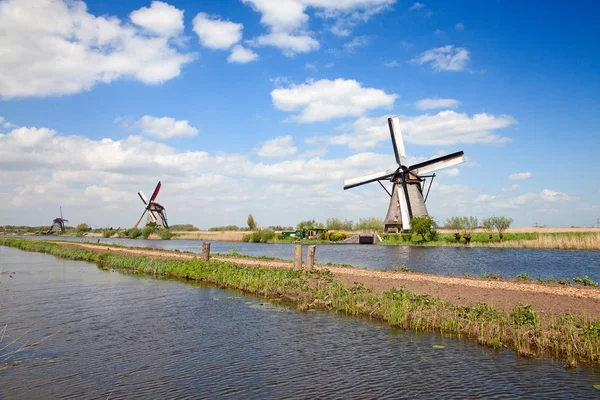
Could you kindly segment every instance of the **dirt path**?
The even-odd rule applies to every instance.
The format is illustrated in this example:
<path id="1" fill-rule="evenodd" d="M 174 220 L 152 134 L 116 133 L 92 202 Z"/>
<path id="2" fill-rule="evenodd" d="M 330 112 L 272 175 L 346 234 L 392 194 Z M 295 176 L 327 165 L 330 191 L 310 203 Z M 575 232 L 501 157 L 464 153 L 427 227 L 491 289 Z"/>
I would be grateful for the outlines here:
<path id="1" fill-rule="evenodd" d="M 316 268 L 329 270 L 334 274 L 334 278 L 348 285 L 358 282 L 379 292 L 402 287 L 416 293 L 428 294 L 459 305 L 482 302 L 492 304 L 501 309 L 508 310 L 519 304 L 532 304 L 533 308 L 543 315 L 556 314 L 584 314 L 595 317 L 600 317 L 600 289 L 580 286 L 563 286 L 556 284 L 541 284 L 534 282 L 502 281 L 459 277 L 452 277 L 415 273 L 380 271 L 318 265 Z M 198 256 L 170 251 L 102 246 L 69 242 L 54 242 L 63 246 L 85 248 L 94 252 L 107 251 L 116 254 L 127 254 L 170 259 L 193 259 Z M 292 262 L 220 256 L 214 256 L 210 258 L 240 265 L 273 268 L 292 268 Z"/>

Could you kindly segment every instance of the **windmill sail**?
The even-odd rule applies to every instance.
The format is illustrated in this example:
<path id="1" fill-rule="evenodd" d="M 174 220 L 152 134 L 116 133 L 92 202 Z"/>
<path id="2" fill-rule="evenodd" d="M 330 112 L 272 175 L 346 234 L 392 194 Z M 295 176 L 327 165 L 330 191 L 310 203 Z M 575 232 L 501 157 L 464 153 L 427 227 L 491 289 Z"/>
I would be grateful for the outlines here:
<path id="1" fill-rule="evenodd" d="M 460 151 L 449 155 L 430 160 L 422 163 L 416 164 L 410 167 L 409 170 L 413 173 L 417 175 L 425 175 L 435 171 L 457 165 L 464 162 L 464 152 Z"/>
<path id="2" fill-rule="evenodd" d="M 393 176 L 396 172 L 392 170 L 388 170 L 356 178 L 348 179 L 344 181 L 344 190 L 348 189 L 362 185 L 372 182 L 380 180 L 388 179 Z"/>
<path id="3" fill-rule="evenodd" d="M 402 165 L 402 158 L 406 159 L 405 149 L 399 121 L 398 117 L 388 118 L 388 124 L 391 136 L 393 148 L 395 156 L 396 161 L 399 167 Z"/>

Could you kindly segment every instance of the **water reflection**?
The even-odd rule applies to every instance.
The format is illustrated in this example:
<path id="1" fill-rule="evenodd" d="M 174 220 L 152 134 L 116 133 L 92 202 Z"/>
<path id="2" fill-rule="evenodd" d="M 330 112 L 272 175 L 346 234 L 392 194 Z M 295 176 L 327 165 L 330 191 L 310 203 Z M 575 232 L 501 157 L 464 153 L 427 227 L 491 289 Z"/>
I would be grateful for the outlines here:
<path id="1" fill-rule="evenodd" d="M 496 352 L 473 343 L 444 338 L 434 335 L 417 335 L 391 329 L 381 324 L 324 312 L 297 312 L 231 291 L 99 270 L 92 264 L 61 260 L 50 256 L 0 247 L 1 270 L 11 272 L 12 278 L 1 275 L 1 293 L 0 326 L 9 325 L 3 344 L 17 339 L 15 346 L 38 340 L 51 332 L 57 334 L 37 346 L 28 348 L 11 359 L 21 364 L 0 371 L 0 398 L 38 399 L 55 398 L 219 398 L 424 398 L 505 397 L 584 398 L 598 395 L 592 385 L 600 380 L 599 372 L 591 367 L 568 370 L 548 359 L 534 360 L 517 358 L 512 351 Z"/>

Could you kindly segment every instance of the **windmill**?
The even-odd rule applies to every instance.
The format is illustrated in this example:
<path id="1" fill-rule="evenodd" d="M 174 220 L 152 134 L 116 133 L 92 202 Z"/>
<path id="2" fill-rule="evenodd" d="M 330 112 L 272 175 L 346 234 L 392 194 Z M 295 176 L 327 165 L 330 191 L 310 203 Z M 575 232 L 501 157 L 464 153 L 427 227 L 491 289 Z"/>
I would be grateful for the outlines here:
<path id="1" fill-rule="evenodd" d="M 384 222 L 384 229 L 386 233 L 396 233 L 400 231 L 406 231 L 411 229 L 411 219 L 414 217 L 429 216 L 425 204 L 435 175 L 434 171 L 453 166 L 464 162 L 464 152 L 462 151 L 409 166 L 404 165 L 406 154 L 398 117 L 388 118 L 389 126 L 397 167 L 389 170 L 351 179 L 344 180 L 344 190 L 377 181 L 391 197 L 387 215 Z M 388 180 L 394 184 L 391 194 L 381 182 L 383 180 Z M 424 198 L 423 194 L 426 178 L 432 178 Z"/>
<path id="2" fill-rule="evenodd" d="M 148 200 L 142 191 L 138 191 L 138 194 L 145 206 L 144 210 L 141 216 L 137 222 L 134 227 L 138 226 L 144 216 L 147 211 L 148 213 L 147 222 L 153 221 L 159 227 L 168 228 L 168 226 L 165 208 L 161 204 L 154 202 L 161 188 L 161 182 L 159 181 L 149 201 Z"/>
<path id="3" fill-rule="evenodd" d="M 51 234 L 55 232 L 65 233 L 65 222 L 69 221 L 63 218 L 62 210 L 62 207 L 59 207 L 60 213 L 60 217 L 53 220 L 53 223 L 49 230 L 45 233 L 47 234 Z"/>

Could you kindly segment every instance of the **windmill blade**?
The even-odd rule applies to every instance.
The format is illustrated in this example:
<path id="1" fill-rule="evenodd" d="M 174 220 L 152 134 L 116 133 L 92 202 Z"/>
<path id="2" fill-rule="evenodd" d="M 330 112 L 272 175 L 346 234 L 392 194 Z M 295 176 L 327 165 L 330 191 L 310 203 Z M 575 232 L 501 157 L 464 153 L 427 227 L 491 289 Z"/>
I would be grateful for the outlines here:
<path id="1" fill-rule="evenodd" d="M 402 163 L 401 158 L 406 158 L 406 154 L 401 130 L 400 126 L 400 122 L 398 117 L 391 117 L 393 118 L 388 118 L 388 122 L 394 151 L 397 164 L 401 167 Z"/>
<path id="2" fill-rule="evenodd" d="M 154 211 L 150 210 L 149 211 L 149 215 L 154 223 L 157 223 L 157 219 L 155 215 L 154 216 Z"/>
<path id="3" fill-rule="evenodd" d="M 464 152 L 460 151 L 449 155 L 437 158 L 421 163 L 413 165 L 409 167 L 409 171 L 417 175 L 424 175 L 432 172 L 441 169 L 453 166 L 464 162 Z"/>
<path id="4" fill-rule="evenodd" d="M 138 191 L 138 195 L 141 199 L 145 205 L 148 205 L 148 201 L 146 197 L 142 191 Z"/>
<path id="5" fill-rule="evenodd" d="M 406 193 L 401 186 L 398 190 L 398 196 L 401 216 L 402 226 L 403 230 L 411 230 L 411 223 L 410 215 L 408 207 L 408 202 L 407 198 Z"/>
<path id="6" fill-rule="evenodd" d="M 348 179 L 344 181 L 344 190 L 348 189 L 362 185 L 372 182 L 389 178 L 396 174 L 396 170 L 388 170 L 356 178 Z"/>
<path id="7" fill-rule="evenodd" d="M 60 205 L 59 207 L 61 219 L 63 219 L 62 208 Z"/>
<path id="8" fill-rule="evenodd" d="M 141 216 L 134 226 L 134 228 L 137 228 L 139 224 L 144 216 L 147 210 L 148 209 L 144 209 L 144 210 Z"/>
<path id="9" fill-rule="evenodd" d="M 161 182 L 159 181 L 153 193 L 151 199 L 150 197 L 150 202 L 153 202 L 156 198 L 160 190 L 161 186 Z"/>

